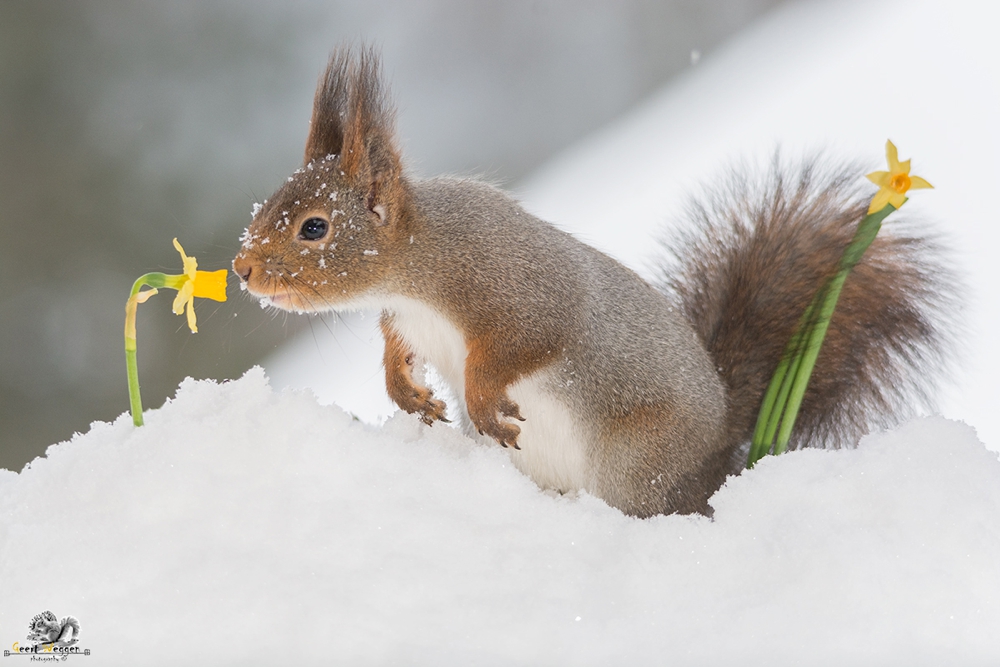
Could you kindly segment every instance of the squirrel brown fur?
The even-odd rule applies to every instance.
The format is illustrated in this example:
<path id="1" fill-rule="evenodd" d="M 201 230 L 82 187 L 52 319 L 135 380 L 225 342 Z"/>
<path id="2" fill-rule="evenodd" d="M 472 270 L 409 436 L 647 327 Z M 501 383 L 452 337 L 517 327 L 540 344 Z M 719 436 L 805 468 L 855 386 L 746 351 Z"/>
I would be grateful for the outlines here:
<path id="1" fill-rule="evenodd" d="M 335 51 L 317 90 L 303 166 L 256 211 L 233 268 L 252 294 L 281 309 L 304 312 L 380 309 L 387 391 L 394 403 L 430 424 L 453 415 L 469 430 L 511 448 L 512 462 L 544 488 L 565 492 L 586 490 L 632 516 L 709 511 L 708 499 L 730 474 L 739 471 L 764 389 L 805 307 L 836 265 L 864 211 L 865 199 L 843 170 L 829 175 L 807 164 L 790 181 L 777 166 L 762 187 L 740 186 L 695 210 L 695 221 L 684 236 L 668 243 L 674 259 L 665 261 L 662 285 L 655 287 L 615 260 L 530 214 L 500 189 L 473 179 L 416 179 L 404 173 L 393 129 L 394 113 L 382 87 L 377 53 L 366 48 Z M 800 413 L 794 444 L 856 437 L 886 414 L 899 414 L 909 389 L 920 386 L 924 367 L 944 355 L 944 337 L 934 323 L 951 289 L 933 239 L 883 232 L 848 279 Z M 460 399 L 447 409 L 414 375 L 424 362 L 434 366 Z"/>

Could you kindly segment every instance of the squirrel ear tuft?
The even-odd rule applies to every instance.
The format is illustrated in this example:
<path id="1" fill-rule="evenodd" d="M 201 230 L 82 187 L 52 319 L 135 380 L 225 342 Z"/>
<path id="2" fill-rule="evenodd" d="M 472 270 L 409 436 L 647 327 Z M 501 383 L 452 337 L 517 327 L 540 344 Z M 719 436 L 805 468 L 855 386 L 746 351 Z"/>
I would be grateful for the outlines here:
<path id="1" fill-rule="evenodd" d="M 369 45 L 359 48 L 343 47 L 334 52 L 325 73 L 321 78 L 316 93 L 310 130 L 305 152 L 305 163 L 335 154 L 340 156 L 340 169 L 357 189 L 369 192 L 368 208 L 378 219 L 380 225 L 390 224 L 405 206 L 405 187 L 403 183 L 401 163 L 394 136 L 394 111 L 381 85 L 381 67 L 377 50 Z"/>
<path id="2" fill-rule="evenodd" d="M 341 153 L 344 141 L 344 123 L 346 114 L 351 54 L 349 48 L 341 48 L 332 54 L 325 73 L 320 78 L 315 95 L 313 110 L 305 151 L 304 164 L 324 158 L 328 155 Z"/>
<path id="3" fill-rule="evenodd" d="M 364 47 L 352 64 L 341 161 L 341 168 L 348 177 L 370 180 L 377 174 L 382 178 L 392 178 L 400 173 L 400 159 L 395 146 L 394 131 L 394 111 L 381 85 L 381 68 L 378 53 L 373 47 Z"/>
<path id="4" fill-rule="evenodd" d="M 406 189 L 403 183 L 401 161 L 395 143 L 394 128 L 394 111 L 381 84 L 381 68 L 378 53 L 373 47 L 364 47 L 352 62 L 340 168 L 358 189 L 367 189 L 369 193 L 368 209 L 377 217 L 379 226 L 394 224 L 405 208 Z"/>

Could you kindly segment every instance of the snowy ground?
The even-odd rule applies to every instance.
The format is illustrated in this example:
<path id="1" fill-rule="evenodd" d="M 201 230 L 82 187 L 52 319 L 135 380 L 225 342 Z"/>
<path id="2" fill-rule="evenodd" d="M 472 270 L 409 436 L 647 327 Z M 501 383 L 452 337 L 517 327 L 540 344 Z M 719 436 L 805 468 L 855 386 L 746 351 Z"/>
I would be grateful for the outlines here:
<path id="1" fill-rule="evenodd" d="M 857 451 L 807 451 L 767 460 L 751 473 L 733 479 L 714 497 L 715 517 L 628 518 L 591 497 L 565 498 L 545 495 L 511 466 L 499 448 L 474 445 L 451 428 L 426 428 L 410 415 L 396 415 L 379 429 L 353 420 L 337 406 L 320 407 L 308 393 L 272 392 L 259 369 L 230 384 L 186 381 L 173 401 L 148 415 L 146 427 L 134 430 L 127 416 L 53 448 L 21 473 L 0 475 L 0 628 L 7 646 L 20 639 L 28 620 L 45 608 L 81 619 L 81 641 L 97 664 L 215 664 L 291 664 L 293 656 L 336 664 L 580 664 L 964 665 L 997 663 L 1000 611 L 1000 464 L 965 425 L 935 417 L 909 424 L 894 433 L 870 436 Z"/>
<path id="2" fill-rule="evenodd" d="M 57 445 L 19 474 L 0 470 L 0 649 L 25 640 L 29 620 L 44 609 L 79 618 L 88 664 L 288 664 L 303 657 L 333 664 L 561 664 L 982 665 L 1000 663 L 1000 463 L 966 424 L 931 416 L 865 439 L 857 451 L 802 451 L 771 459 L 728 483 L 713 499 L 715 517 L 628 518 L 591 497 L 553 498 L 513 469 L 500 448 L 478 446 L 447 427 L 428 428 L 406 415 L 386 416 L 372 316 L 333 324 L 333 335 L 317 320 L 312 336 L 267 364 L 274 386 L 308 385 L 365 421 L 303 393 L 271 390 L 259 369 L 232 383 L 188 382 L 138 430 L 124 417 Z M 947 222 L 974 293 L 967 309 L 969 367 L 945 399 L 945 415 L 970 423 L 989 446 L 1000 447 L 993 407 L 1000 360 L 986 336 L 1000 321 L 1000 306 L 989 290 L 999 284 L 992 194 L 1000 169 L 991 157 L 1000 153 L 996 19 L 975 14 L 976 4 L 798 4 L 774 15 L 620 123 L 553 163 L 522 189 L 527 205 L 642 271 L 654 231 L 680 209 L 683 193 L 734 158 L 768 156 L 778 141 L 790 155 L 825 146 L 836 156 L 865 157 L 877 169 L 888 136 L 938 190 L 915 194 L 908 212 Z M 609 169 L 621 151 L 628 153 L 632 170 Z"/>

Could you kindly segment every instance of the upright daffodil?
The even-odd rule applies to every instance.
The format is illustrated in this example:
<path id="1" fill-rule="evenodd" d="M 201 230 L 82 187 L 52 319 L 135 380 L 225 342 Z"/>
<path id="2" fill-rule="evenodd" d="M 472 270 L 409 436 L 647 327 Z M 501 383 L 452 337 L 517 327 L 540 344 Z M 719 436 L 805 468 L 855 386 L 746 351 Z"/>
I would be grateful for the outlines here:
<path id="1" fill-rule="evenodd" d="M 131 410 L 134 424 L 139 427 L 143 424 L 141 400 L 138 380 L 136 356 L 136 323 L 137 305 L 144 302 L 157 293 L 159 288 L 171 288 L 177 290 L 178 294 L 173 303 L 173 313 L 180 315 L 186 311 L 188 328 L 194 333 L 198 332 L 193 304 L 194 298 L 207 298 L 222 302 L 226 300 L 226 282 L 228 270 L 224 269 L 212 272 L 197 271 L 197 259 L 187 256 L 176 238 L 172 242 L 182 258 L 183 271 L 182 275 L 170 275 L 156 272 L 145 274 L 135 281 L 126 306 L 125 345 Z M 144 285 L 153 289 L 140 291 Z"/>
<path id="2" fill-rule="evenodd" d="M 802 400 L 845 280 L 848 274 L 861 259 L 879 231 L 883 220 L 908 200 L 905 194 L 910 188 L 932 188 L 927 181 L 917 176 L 910 176 L 910 161 L 899 162 L 895 145 L 887 140 L 886 153 L 889 171 L 875 171 L 866 177 L 881 188 L 874 196 L 866 216 L 859 221 L 854 237 L 842 254 L 837 273 L 821 286 L 802 316 L 794 333 L 787 345 L 764 396 L 753 436 L 748 459 L 748 467 L 773 450 L 774 454 L 779 454 L 786 450 Z"/>
<path id="3" fill-rule="evenodd" d="M 890 203 L 896 209 L 900 208 L 907 199 L 906 192 L 911 189 L 932 188 L 934 187 L 924 179 L 915 175 L 910 175 L 910 159 L 903 162 L 898 161 L 897 149 L 891 141 L 887 140 L 886 145 L 886 154 L 889 171 L 877 171 L 867 174 L 867 178 L 880 188 L 872 200 L 868 211 L 869 215 L 881 210 Z"/>

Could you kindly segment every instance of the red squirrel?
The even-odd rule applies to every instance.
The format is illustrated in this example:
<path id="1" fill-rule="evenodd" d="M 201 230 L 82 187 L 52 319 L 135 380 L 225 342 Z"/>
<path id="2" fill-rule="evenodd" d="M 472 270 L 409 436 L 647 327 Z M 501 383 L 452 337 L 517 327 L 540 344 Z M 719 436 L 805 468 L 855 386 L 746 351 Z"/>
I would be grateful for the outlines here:
<path id="1" fill-rule="evenodd" d="M 662 284 L 654 287 L 617 261 L 532 215 L 501 190 L 473 179 L 411 177 L 404 172 L 393 129 L 394 111 L 382 86 L 377 52 L 363 48 L 336 50 L 318 84 L 303 165 L 256 211 L 232 266 L 249 293 L 280 309 L 301 312 L 380 309 L 387 392 L 395 404 L 430 424 L 456 416 L 473 436 L 476 431 L 510 450 L 512 462 L 544 488 L 565 492 L 585 490 L 631 516 L 711 511 L 707 501 L 729 474 L 741 470 L 764 389 L 801 315 L 819 286 L 831 275 L 869 200 L 851 180 L 856 172 L 826 172 L 809 163 L 790 176 L 776 166 L 761 187 L 739 181 L 695 214 L 695 224 L 672 244 Z M 947 346 L 938 320 L 951 287 L 935 241 L 897 232 L 881 234 L 848 279 L 800 413 L 794 446 L 859 436 L 882 417 L 901 414 L 909 388 L 918 388 Z M 414 378 L 425 362 L 433 366 L 459 397 L 459 404 L 447 407 Z"/>

